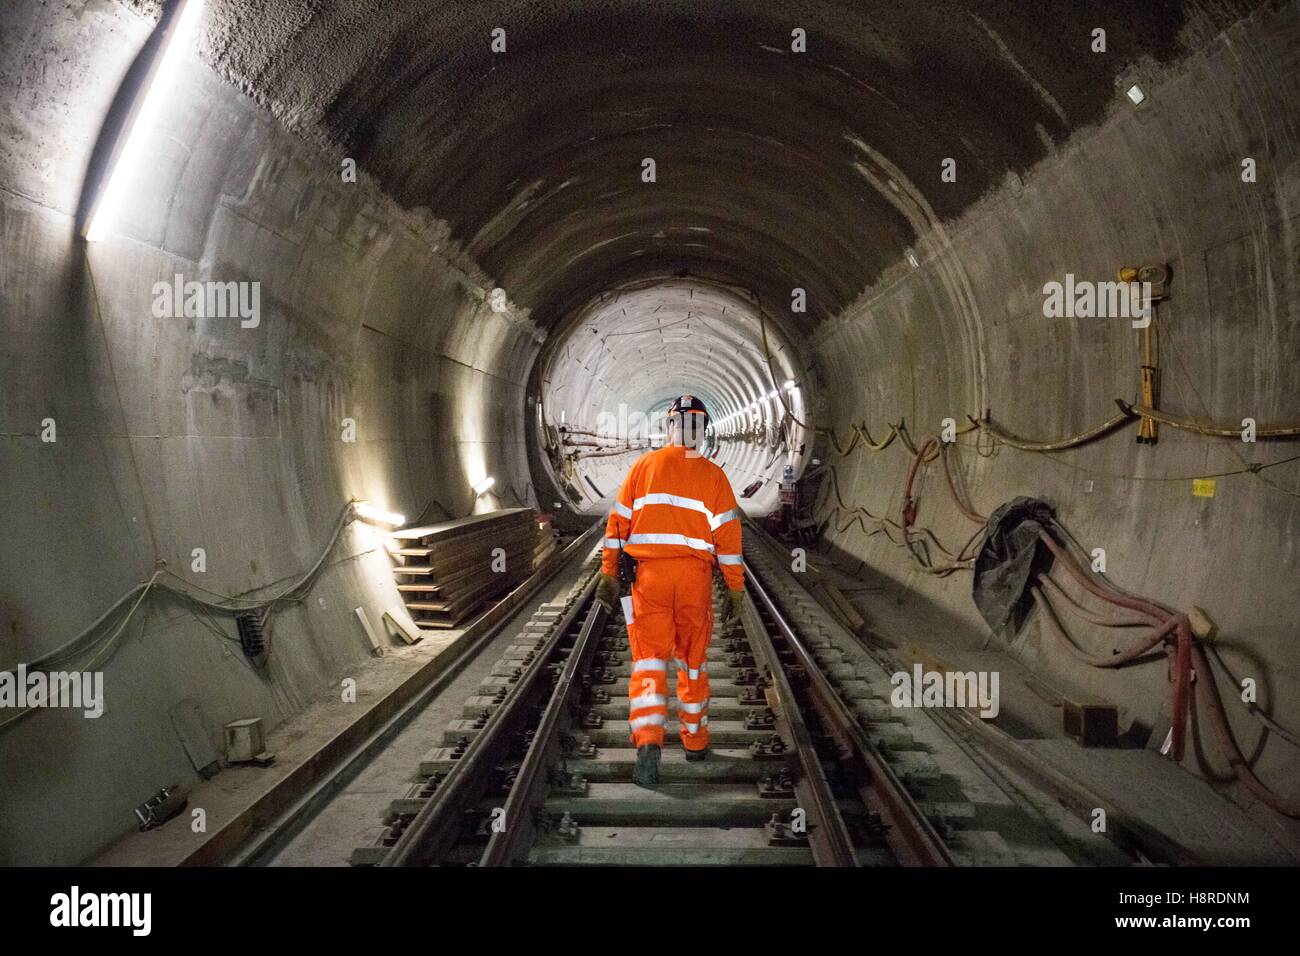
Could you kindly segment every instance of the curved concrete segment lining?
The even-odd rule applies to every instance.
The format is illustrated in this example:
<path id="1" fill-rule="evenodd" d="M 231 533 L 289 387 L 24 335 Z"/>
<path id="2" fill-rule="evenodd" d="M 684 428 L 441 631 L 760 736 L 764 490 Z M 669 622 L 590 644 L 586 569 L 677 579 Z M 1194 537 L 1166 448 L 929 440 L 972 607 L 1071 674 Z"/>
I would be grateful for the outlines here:
<path id="1" fill-rule="evenodd" d="M 698 394 L 712 414 L 714 441 L 706 453 L 725 470 L 738 497 L 753 485 L 759 485 L 743 502 L 748 511 L 761 515 L 776 505 L 778 484 L 787 465 L 800 472 L 812 447 L 807 403 L 808 379 L 802 360 L 775 324 L 745 292 L 700 280 L 669 278 L 639 282 L 601 294 L 575 315 L 563 332 L 552 336 L 540 361 L 542 422 L 553 431 L 561 450 L 549 461 L 554 478 L 577 492 L 584 508 L 600 510 L 615 493 L 631 462 L 648 448 L 664 444 L 666 408 L 676 395 Z M 763 345 L 764 324 L 767 332 L 767 351 Z"/>

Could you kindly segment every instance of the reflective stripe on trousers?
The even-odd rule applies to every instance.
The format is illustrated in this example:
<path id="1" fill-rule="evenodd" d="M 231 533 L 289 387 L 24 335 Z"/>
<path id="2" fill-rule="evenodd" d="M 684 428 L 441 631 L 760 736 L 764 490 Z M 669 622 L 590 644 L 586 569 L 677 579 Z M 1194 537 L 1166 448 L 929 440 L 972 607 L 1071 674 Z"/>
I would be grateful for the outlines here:
<path id="1" fill-rule="evenodd" d="M 670 660 L 676 672 L 678 732 L 685 748 L 699 751 L 708 745 L 707 712 L 709 693 L 706 657 L 713 624 L 712 597 L 712 567 L 696 557 L 641 558 L 632 590 L 633 622 L 627 629 L 633 661 L 629 687 L 629 728 L 634 745 L 663 744 L 667 713 L 667 671 Z"/>
<path id="2" fill-rule="evenodd" d="M 691 667 L 689 663 L 692 657 L 676 660 L 677 672 L 677 713 L 680 724 L 680 735 L 685 748 L 691 750 L 703 749 L 708 743 L 708 723 L 707 708 L 710 692 L 706 661 L 698 658 L 696 667 Z M 707 643 L 700 654 L 707 654 Z"/>
<path id="3" fill-rule="evenodd" d="M 637 655 L 634 647 L 629 686 L 629 727 L 637 746 L 647 743 L 662 743 L 668 712 L 667 659 Z"/>

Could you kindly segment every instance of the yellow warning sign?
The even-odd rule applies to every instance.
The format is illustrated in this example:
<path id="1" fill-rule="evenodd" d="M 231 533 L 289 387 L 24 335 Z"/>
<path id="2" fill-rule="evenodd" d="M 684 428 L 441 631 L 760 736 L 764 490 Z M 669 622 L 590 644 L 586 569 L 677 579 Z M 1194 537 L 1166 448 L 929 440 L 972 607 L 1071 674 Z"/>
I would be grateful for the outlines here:
<path id="1" fill-rule="evenodd" d="M 1214 479 L 1193 479 L 1193 495 L 1199 497 L 1212 498 L 1215 494 L 1215 487 L 1216 483 Z"/>

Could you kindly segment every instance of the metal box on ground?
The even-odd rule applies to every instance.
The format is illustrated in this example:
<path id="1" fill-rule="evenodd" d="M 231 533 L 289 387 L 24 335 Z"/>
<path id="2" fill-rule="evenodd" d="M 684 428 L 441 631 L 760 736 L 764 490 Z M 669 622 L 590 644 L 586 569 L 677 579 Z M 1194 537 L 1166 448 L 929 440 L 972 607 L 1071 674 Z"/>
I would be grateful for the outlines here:
<path id="1" fill-rule="evenodd" d="M 1063 732 L 1084 746 L 1101 747 L 1114 747 L 1118 745 L 1118 713 L 1115 705 L 1096 699 L 1076 699 L 1062 698 Z"/>
<path id="2" fill-rule="evenodd" d="M 250 718 L 234 721 L 224 726 L 226 759 L 232 764 L 247 763 L 266 765 L 273 761 L 274 757 L 266 752 L 261 718 Z"/>

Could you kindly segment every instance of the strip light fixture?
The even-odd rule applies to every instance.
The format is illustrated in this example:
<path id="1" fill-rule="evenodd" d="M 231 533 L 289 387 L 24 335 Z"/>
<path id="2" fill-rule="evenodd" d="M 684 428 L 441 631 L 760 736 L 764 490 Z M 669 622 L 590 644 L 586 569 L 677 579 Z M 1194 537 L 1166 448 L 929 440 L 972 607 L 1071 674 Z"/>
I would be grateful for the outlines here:
<path id="1" fill-rule="evenodd" d="M 406 519 L 403 514 L 387 511 L 373 506 L 366 501 L 359 501 L 354 503 L 355 514 L 368 521 L 395 526 L 400 526 L 406 524 Z"/>
<path id="2" fill-rule="evenodd" d="M 202 0 L 174 0 L 160 29 L 164 31 L 158 48 L 129 111 L 109 158 L 106 172 L 81 232 L 87 243 L 100 241 L 114 224 L 122 207 L 129 178 L 138 165 L 145 142 L 155 126 L 160 106 L 173 89 L 176 70 L 193 34 L 202 10 Z"/>

